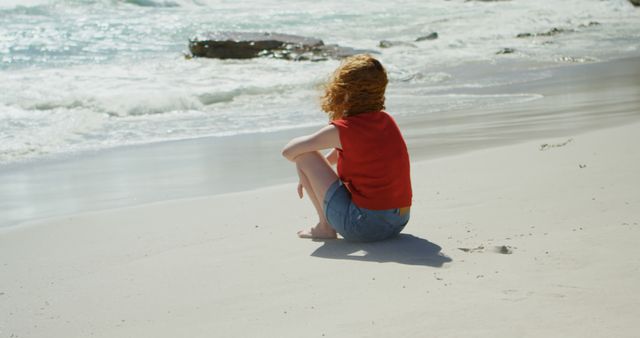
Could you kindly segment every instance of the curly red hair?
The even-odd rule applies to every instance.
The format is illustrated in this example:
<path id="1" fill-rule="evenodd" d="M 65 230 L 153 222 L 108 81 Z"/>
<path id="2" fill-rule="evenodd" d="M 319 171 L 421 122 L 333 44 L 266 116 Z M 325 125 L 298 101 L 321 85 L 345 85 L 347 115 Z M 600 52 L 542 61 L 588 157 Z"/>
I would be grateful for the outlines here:
<path id="1" fill-rule="evenodd" d="M 385 92 L 388 81 L 386 71 L 380 62 L 371 56 L 366 54 L 360 54 L 345 59 L 333 74 L 324 88 L 324 93 L 321 99 L 321 107 L 329 116 L 330 120 L 334 120 L 367 112 L 380 111 L 384 109 L 385 97 Z"/>

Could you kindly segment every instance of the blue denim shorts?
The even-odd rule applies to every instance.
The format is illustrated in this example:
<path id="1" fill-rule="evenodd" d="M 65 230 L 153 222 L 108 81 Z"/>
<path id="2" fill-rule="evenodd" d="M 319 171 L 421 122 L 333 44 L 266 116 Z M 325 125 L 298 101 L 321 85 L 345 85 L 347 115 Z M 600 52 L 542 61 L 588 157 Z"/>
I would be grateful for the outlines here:
<path id="1" fill-rule="evenodd" d="M 368 242 L 382 240 L 394 237 L 400 233 L 408 222 L 410 217 L 409 211 L 405 215 L 400 215 L 400 209 L 372 210 L 358 207 L 353 203 L 349 192 L 339 179 L 328 188 L 323 203 L 325 215 L 329 223 L 346 241 Z"/>

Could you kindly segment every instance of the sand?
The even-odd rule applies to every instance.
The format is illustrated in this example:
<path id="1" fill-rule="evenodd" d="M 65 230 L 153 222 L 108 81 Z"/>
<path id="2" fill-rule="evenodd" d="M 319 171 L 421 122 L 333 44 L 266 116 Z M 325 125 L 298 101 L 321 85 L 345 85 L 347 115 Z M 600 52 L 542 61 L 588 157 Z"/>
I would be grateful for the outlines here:
<path id="1" fill-rule="evenodd" d="M 298 200 L 293 183 L 256 190 L 49 219 L 0 230 L 0 337 L 499 337 L 635 337 L 640 329 L 640 260 L 637 245 L 640 241 L 640 123 L 540 140 L 412 163 L 412 173 L 415 195 L 411 221 L 399 239 L 362 245 L 341 240 L 319 241 L 297 239 L 295 231 L 314 222 L 310 202 Z"/>

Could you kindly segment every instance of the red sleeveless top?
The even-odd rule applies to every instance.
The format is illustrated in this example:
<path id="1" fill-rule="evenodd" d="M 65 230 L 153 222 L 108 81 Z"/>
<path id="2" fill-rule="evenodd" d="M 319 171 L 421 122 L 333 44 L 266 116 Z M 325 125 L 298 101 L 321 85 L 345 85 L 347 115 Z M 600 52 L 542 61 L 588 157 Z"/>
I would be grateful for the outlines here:
<path id="1" fill-rule="evenodd" d="M 384 111 L 357 114 L 330 122 L 338 128 L 342 149 L 338 149 L 338 159 L 337 166 L 338 176 L 352 195 L 352 201 L 359 207 L 374 210 L 382 210 L 411 206 L 412 196 L 409 156 L 405 142 L 397 125 L 393 118 Z"/>

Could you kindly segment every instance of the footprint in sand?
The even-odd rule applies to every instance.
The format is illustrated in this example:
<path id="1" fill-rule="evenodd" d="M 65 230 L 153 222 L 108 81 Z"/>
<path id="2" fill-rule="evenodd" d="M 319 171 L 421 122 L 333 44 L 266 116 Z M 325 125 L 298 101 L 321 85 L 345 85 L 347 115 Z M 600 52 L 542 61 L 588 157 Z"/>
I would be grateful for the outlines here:
<path id="1" fill-rule="evenodd" d="M 460 250 L 468 253 L 483 252 L 485 248 L 482 245 L 475 248 L 457 248 Z"/>
<path id="2" fill-rule="evenodd" d="M 493 248 L 493 252 L 499 253 L 502 254 L 513 254 L 515 249 L 515 247 L 504 245 L 500 245 L 502 246 L 497 246 Z M 458 249 L 464 252 L 471 253 L 479 253 L 484 252 L 485 248 L 484 246 L 480 245 L 480 246 L 473 248 L 462 248 L 464 247 L 458 248 Z"/>

